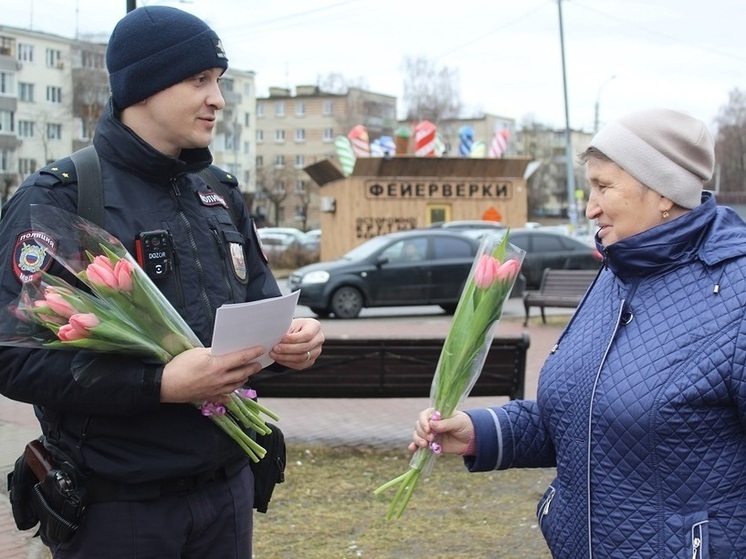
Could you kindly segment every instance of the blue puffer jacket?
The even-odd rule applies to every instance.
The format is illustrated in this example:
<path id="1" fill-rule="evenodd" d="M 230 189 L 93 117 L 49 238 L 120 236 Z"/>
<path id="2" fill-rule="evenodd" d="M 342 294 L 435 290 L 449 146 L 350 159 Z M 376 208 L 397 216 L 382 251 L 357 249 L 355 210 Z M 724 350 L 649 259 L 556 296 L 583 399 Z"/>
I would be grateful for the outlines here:
<path id="1" fill-rule="evenodd" d="M 86 352 L 0 347 L 0 393 L 16 400 L 33 403 L 46 412 L 42 423 L 56 449 L 74 461 L 85 473 L 112 480 L 135 483 L 187 476 L 214 469 L 232 461 L 247 459 L 237 444 L 190 404 L 160 404 L 161 365 L 133 356 Z M 110 106 L 99 122 L 93 143 L 100 158 L 105 205 L 104 227 L 134 255 L 135 238 L 140 232 L 164 229 L 170 233 L 175 253 L 173 274 L 154 281 L 206 346 L 210 346 L 216 308 L 226 303 L 237 303 L 281 295 L 280 290 L 263 257 L 235 179 L 228 186 L 229 203 L 239 215 L 235 225 L 226 207 L 216 203 L 207 184 L 194 174 L 212 162 L 209 149 L 183 150 L 179 158 L 166 156 L 145 143 L 121 122 Z M 17 298 L 21 286 L 13 269 L 18 269 L 23 233 L 30 229 L 29 205 L 48 204 L 77 213 L 77 181 L 69 158 L 31 175 L 5 206 L 0 224 L 0 308 Z M 95 383 L 83 384 L 76 381 L 70 372 L 84 368 L 98 377 Z M 56 275 L 65 275 L 60 265 L 54 263 L 49 271 Z"/>
<path id="2" fill-rule="evenodd" d="M 729 208 L 717 207 L 712 196 L 705 192 L 702 205 L 682 217 L 612 245 L 606 251 L 606 265 L 546 361 L 540 375 L 537 401 L 513 401 L 502 407 L 468 412 L 476 425 L 477 456 L 465 459 L 471 471 L 525 467 L 557 467 L 557 476 L 538 505 L 538 521 L 555 559 L 611 558 L 746 558 L 746 309 L 746 224 Z"/>

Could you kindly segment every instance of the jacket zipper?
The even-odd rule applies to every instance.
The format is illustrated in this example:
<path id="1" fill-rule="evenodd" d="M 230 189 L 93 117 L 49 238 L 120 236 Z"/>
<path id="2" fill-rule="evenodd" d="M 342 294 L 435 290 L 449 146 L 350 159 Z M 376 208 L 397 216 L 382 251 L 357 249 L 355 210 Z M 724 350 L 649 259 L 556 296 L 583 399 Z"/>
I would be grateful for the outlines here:
<path id="1" fill-rule="evenodd" d="M 210 230 L 216 241 L 217 247 L 223 266 L 223 278 L 224 278 L 226 287 L 230 296 L 230 300 L 234 302 L 234 293 L 231 281 L 230 280 L 230 274 L 232 273 L 229 269 L 226 261 L 228 256 L 224 246 L 221 240 L 219 231 L 214 226 L 210 225 Z"/>
<path id="2" fill-rule="evenodd" d="M 174 248 L 173 252 L 174 268 L 174 277 L 178 300 L 179 306 L 183 308 L 185 306 L 185 302 L 182 284 L 180 274 L 180 261 L 174 239 L 172 234 L 169 231 L 169 235 L 171 239 L 171 244 Z"/>
<path id="3" fill-rule="evenodd" d="M 214 320 L 214 311 L 210 303 L 208 295 L 206 291 L 203 265 L 199 257 L 198 247 L 194 238 L 192 226 L 184 211 L 182 202 L 180 189 L 177 182 L 178 177 L 173 177 L 171 181 L 172 190 L 174 193 L 180 218 L 185 226 L 194 257 L 195 266 L 198 272 L 199 282 L 200 300 L 206 313 L 206 317 L 210 317 L 211 324 Z"/>
<path id="4" fill-rule="evenodd" d="M 692 526 L 692 559 L 702 559 L 703 555 L 703 550 L 702 546 L 703 542 L 702 533 L 702 526 L 705 522 L 701 522 Z"/>
<path id="5" fill-rule="evenodd" d="M 544 518 L 549 514 L 550 506 L 556 493 L 556 490 L 550 486 L 551 490 L 546 499 L 540 511 L 538 516 L 539 526 L 541 527 L 543 523 Z"/>

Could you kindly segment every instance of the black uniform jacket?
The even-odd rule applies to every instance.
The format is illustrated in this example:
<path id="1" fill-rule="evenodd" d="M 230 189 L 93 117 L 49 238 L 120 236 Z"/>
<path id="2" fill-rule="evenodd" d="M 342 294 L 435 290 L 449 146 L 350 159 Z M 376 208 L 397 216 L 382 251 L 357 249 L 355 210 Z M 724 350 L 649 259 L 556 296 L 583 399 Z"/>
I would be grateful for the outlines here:
<path id="1" fill-rule="evenodd" d="M 194 475 L 243 458 L 240 448 L 191 404 L 160 404 L 159 396 L 162 365 L 138 357 L 78 351 L 0 347 L 0 391 L 9 398 L 34 404 L 46 414 L 41 426 L 52 431 L 55 446 L 79 465 L 86 474 L 132 483 Z M 213 160 L 208 149 L 184 150 L 178 159 L 157 152 L 121 123 L 110 104 L 99 122 L 94 141 L 101 163 L 104 193 L 104 229 L 116 236 L 134 256 L 137 233 L 165 229 L 170 233 L 175 254 L 173 274 L 155 282 L 207 347 L 211 342 L 215 310 L 223 304 L 248 301 L 281 295 L 264 258 L 236 180 L 226 173 L 223 181 L 231 187 L 228 203 L 237 209 L 238 227 L 205 182 L 193 173 L 207 167 Z M 30 175 L 5 206 L 0 224 L 0 261 L 2 265 L 0 304 L 4 307 L 17 298 L 22 283 L 17 277 L 18 242 L 30 228 L 29 208 L 31 204 L 49 204 L 77 213 L 77 186 L 74 168 L 67 158 Z M 72 371 L 83 365 L 100 374 L 95 382 L 85 386 L 73 379 Z M 64 277 L 64 270 L 54 261 L 48 271 Z"/>

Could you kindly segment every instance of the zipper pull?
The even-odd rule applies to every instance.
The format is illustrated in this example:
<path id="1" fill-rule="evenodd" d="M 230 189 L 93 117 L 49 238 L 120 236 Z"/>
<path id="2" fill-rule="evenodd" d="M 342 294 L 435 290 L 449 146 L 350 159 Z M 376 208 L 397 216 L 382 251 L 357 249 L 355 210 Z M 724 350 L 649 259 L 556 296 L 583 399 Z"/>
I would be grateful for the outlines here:
<path id="1" fill-rule="evenodd" d="M 693 550 L 692 559 L 697 559 L 698 555 L 699 557 L 699 552 L 701 544 L 701 540 L 699 537 L 695 537 L 692 542 Z"/>

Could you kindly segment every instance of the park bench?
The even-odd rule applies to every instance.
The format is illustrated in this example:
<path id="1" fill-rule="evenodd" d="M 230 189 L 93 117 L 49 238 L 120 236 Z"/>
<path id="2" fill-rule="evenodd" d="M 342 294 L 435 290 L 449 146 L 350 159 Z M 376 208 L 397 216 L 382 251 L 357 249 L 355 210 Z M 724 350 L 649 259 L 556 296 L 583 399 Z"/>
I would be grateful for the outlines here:
<path id="1" fill-rule="evenodd" d="M 357 339 L 346 338 L 326 339 L 321 354 L 312 367 L 306 370 L 276 372 L 266 370 L 252 377 L 252 387 L 256 389 L 259 397 L 302 398 L 380 398 L 429 397 L 431 384 L 444 340 L 436 338 L 373 338 Z M 495 337 L 492 343 L 481 374 L 470 394 L 474 396 L 507 396 L 513 399 L 524 398 L 526 355 L 530 340 L 527 333 L 514 337 Z"/>
<path id="2" fill-rule="evenodd" d="M 545 307 L 576 308 L 598 273 L 598 270 L 576 270 L 554 269 L 546 268 L 543 273 L 541 283 L 538 291 L 525 291 L 524 300 L 525 315 L 524 326 L 528 325 L 530 307 L 540 307 L 542 320 L 546 324 Z"/>

